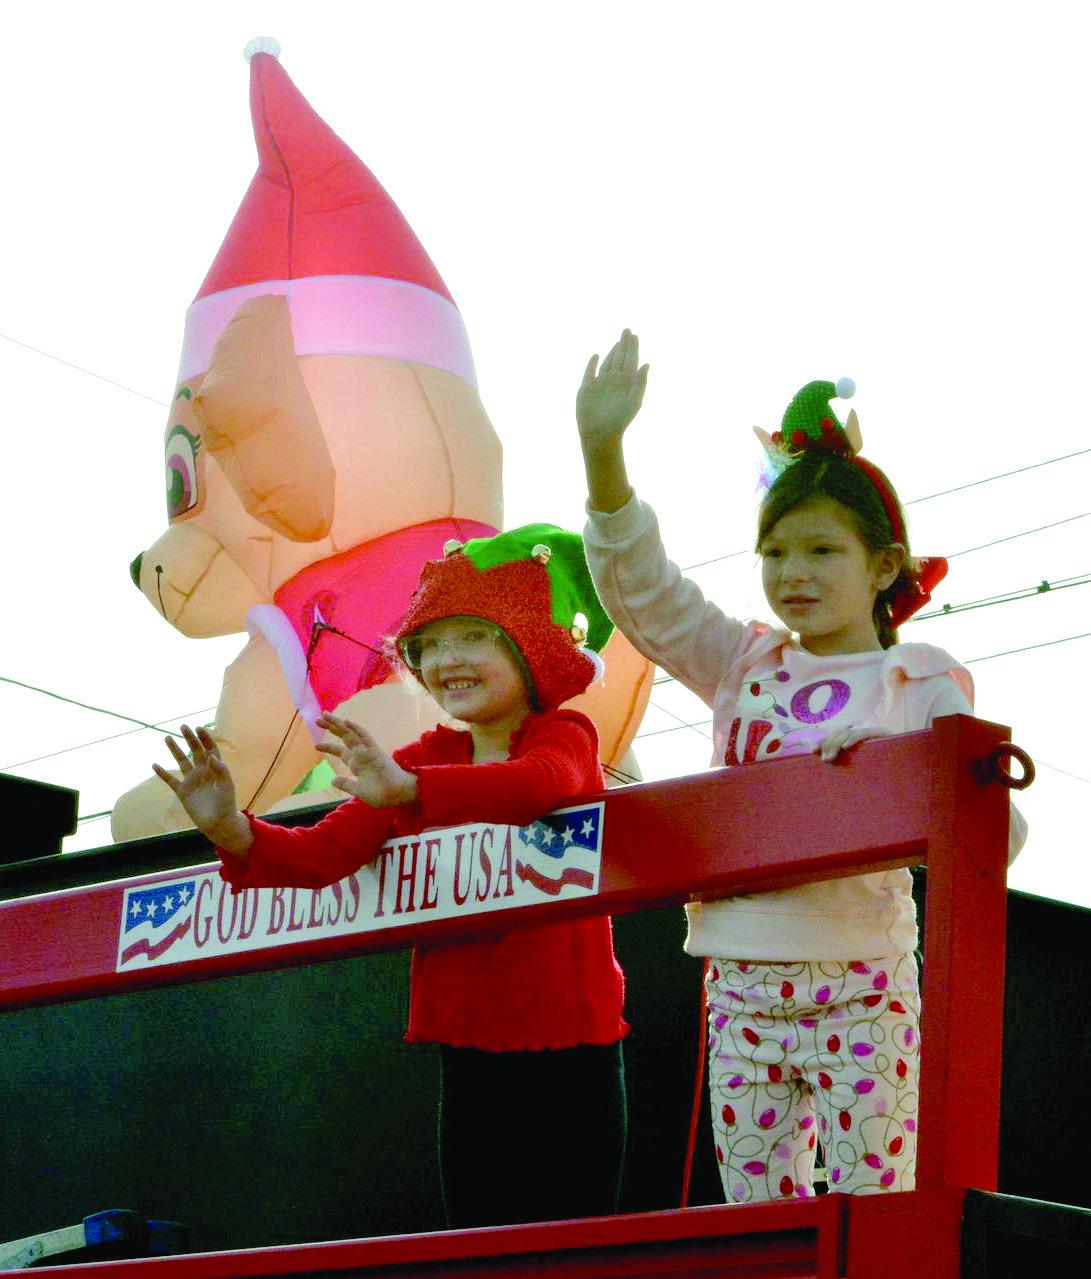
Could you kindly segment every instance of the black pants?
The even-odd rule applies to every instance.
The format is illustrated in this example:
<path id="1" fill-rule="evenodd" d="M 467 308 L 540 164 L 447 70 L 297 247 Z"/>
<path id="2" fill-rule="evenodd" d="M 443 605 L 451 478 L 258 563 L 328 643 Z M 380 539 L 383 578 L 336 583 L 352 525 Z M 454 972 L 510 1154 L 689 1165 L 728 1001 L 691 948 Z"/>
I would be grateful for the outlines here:
<path id="1" fill-rule="evenodd" d="M 627 1124 L 624 1067 L 620 1043 L 555 1050 L 498 1053 L 441 1046 L 441 1094 L 439 1116 L 439 1158 L 445 1209 L 450 1228 L 460 1228 L 611 1214 L 616 1211 L 625 1146 Z"/>

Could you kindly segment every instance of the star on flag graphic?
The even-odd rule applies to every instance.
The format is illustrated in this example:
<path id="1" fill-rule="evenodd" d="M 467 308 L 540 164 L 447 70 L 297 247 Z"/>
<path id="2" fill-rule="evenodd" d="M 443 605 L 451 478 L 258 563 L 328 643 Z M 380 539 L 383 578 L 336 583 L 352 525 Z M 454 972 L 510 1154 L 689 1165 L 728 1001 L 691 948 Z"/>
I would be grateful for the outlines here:
<path id="1" fill-rule="evenodd" d="M 557 861 L 564 861 L 568 853 L 599 853 L 600 829 L 602 809 L 600 805 L 571 809 L 548 815 L 518 830 L 520 838 L 525 845 Z M 550 896 L 558 896 L 566 885 L 576 885 L 587 890 L 594 887 L 595 878 L 592 872 L 577 864 L 575 859 L 562 867 L 559 875 L 547 875 L 540 868 L 521 860 L 517 862 L 516 871 L 520 880 Z"/>
<path id="2" fill-rule="evenodd" d="M 131 891 L 127 894 L 121 960 L 123 965 L 139 955 L 145 956 L 149 961 L 158 960 L 190 931 L 193 921 L 192 906 L 196 880 L 185 880 Z"/>

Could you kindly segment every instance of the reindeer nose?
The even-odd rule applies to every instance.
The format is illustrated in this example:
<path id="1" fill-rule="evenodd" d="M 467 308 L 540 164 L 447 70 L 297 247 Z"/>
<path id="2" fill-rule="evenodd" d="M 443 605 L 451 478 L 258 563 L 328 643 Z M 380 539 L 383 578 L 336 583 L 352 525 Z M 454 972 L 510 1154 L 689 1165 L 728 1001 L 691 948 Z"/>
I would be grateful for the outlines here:
<path id="1" fill-rule="evenodd" d="M 139 590 L 143 553 L 136 556 L 132 561 L 129 567 L 130 576 Z"/>

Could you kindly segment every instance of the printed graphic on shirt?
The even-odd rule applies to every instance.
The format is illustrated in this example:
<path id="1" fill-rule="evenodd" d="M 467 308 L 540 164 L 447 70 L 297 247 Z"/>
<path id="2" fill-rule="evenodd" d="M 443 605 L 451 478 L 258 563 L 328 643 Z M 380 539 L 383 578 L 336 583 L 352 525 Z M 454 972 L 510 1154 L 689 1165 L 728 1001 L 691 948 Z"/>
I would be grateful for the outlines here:
<path id="1" fill-rule="evenodd" d="M 748 681 L 740 691 L 737 704 L 738 711 L 730 727 L 723 763 L 729 766 L 753 762 L 771 757 L 811 753 L 835 725 L 831 722 L 840 717 L 837 727 L 858 721 L 857 716 L 848 710 L 854 697 L 852 687 L 842 679 L 828 677 L 802 682 L 783 667 Z"/>
<path id="2" fill-rule="evenodd" d="M 429 831 L 387 842 L 370 865 L 325 888 L 248 888 L 235 895 L 214 868 L 177 874 L 125 890 L 118 940 L 117 971 L 188 962 L 209 957 L 398 926 L 598 893 L 605 805 L 601 801 L 556 811 L 525 827 L 479 823 Z"/>

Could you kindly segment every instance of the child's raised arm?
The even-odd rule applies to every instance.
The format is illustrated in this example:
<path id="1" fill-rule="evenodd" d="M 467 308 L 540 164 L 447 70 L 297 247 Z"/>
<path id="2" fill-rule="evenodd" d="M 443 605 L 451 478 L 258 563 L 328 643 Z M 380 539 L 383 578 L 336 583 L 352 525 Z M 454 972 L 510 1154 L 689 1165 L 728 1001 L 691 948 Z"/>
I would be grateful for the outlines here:
<path id="1" fill-rule="evenodd" d="M 649 367 L 639 365 L 638 339 L 626 329 L 596 374 L 596 356 L 589 362 L 577 399 L 577 417 L 589 488 L 589 521 L 583 534 L 587 560 L 598 594 L 612 621 L 639 651 L 674 676 L 712 707 L 720 682 L 749 647 L 765 643 L 761 631 L 728 616 L 667 558 L 651 508 L 635 499 L 625 469 L 621 437 L 641 406 Z"/>
<path id="2" fill-rule="evenodd" d="M 591 356 L 576 401 L 576 413 L 587 478 L 590 505 L 595 510 L 610 514 L 625 505 L 632 493 L 625 469 L 622 438 L 625 430 L 639 411 L 646 386 L 648 365 L 639 366 L 639 339 L 626 328 L 597 371 L 598 355 Z"/>

